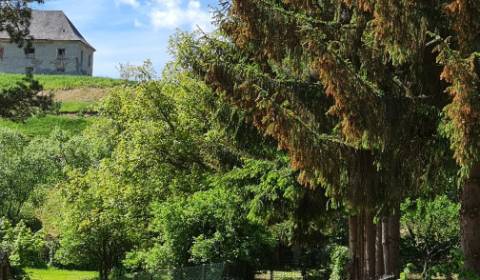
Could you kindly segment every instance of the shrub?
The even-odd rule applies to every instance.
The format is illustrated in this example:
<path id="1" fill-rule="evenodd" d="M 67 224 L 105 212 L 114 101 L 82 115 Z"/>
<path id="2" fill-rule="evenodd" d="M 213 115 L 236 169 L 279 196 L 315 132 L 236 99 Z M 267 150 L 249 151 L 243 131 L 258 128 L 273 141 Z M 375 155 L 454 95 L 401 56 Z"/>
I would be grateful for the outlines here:
<path id="1" fill-rule="evenodd" d="M 420 269 L 414 272 L 422 273 L 422 279 L 427 279 L 436 274 L 441 274 L 447 276 L 453 273 L 458 273 L 461 266 L 461 261 L 457 253 L 460 247 L 459 240 L 460 227 L 459 222 L 459 217 L 460 205 L 449 199 L 446 195 L 436 197 L 434 200 L 421 199 L 413 200 L 406 200 L 402 205 L 403 214 L 401 220 L 402 230 L 405 234 L 402 238 L 402 253 L 406 262 L 417 264 Z"/>
<path id="2" fill-rule="evenodd" d="M 335 246 L 332 250 L 331 252 L 330 263 L 331 274 L 329 279 L 332 280 L 344 280 L 348 279 L 348 276 L 347 265 L 349 261 L 349 252 L 347 247 L 343 246 Z"/>
<path id="3" fill-rule="evenodd" d="M 7 219 L 2 218 L 0 221 L 0 248 L 9 254 L 9 258 L 12 266 L 16 268 L 22 268 L 28 266 L 44 266 L 46 265 L 42 257 L 43 250 L 45 246 L 44 241 L 43 234 L 41 231 L 34 233 L 27 227 L 23 221 L 20 221 L 17 225 L 13 226 Z"/>
<path id="4" fill-rule="evenodd" d="M 35 114 L 51 110 L 53 105 L 53 102 L 51 96 L 40 93 L 43 89 L 39 83 L 31 77 L 27 77 L 13 84 L 9 87 L 5 88 L 0 87 L 0 117 L 8 118 L 18 120 L 23 120 Z"/>

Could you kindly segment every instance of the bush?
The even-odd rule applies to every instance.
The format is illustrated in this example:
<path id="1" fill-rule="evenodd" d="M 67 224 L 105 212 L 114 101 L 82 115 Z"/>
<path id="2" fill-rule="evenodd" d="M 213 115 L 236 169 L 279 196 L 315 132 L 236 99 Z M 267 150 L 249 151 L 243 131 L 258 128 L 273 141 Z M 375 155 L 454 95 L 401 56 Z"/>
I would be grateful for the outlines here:
<path id="1" fill-rule="evenodd" d="M 349 251 L 347 247 L 343 246 L 335 246 L 332 250 L 331 252 L 330 263 L 331 274 L 329 279 L 332 280 L 344 280 L 348 279 L 348 276 L 347 265 L 349 261 Z"/>
<path id="2" fill-rule="evenodd" d="M 13 84 L 9 87 L 5 88 L 0 87 L 0 117 L 18 120 L 23 120 L 35 114 L 36 114 L 51 110 L 53 107 L 53 102 L 50 95 L 41 94 L 42 86 L 35 80 L 31 77 L 27 77 Z"/>
<path id="3" fill-rule="evenodd" d="M 46 264 L 42 257 L 44 247 L 45 247 L 43 235 L 41 231 L 34 233 L 27 227 L 23 221 L 20 221 L 17 225 L 13 226 L 7 219 L 2 218 L 0 221 L 0 249 L 8 253 L 11 264 L 14 268 L 22 268 L 28 266 L 32 266 L 37 267 L 42 266 L 46 266 Z"/>
<path id="4" fill-rule="evenodd" d="M 166 202 L 156 204 L 153 208 L 154 219 L 150 228 L 159 235 L 158 241 L 147 249 L 129 253 L 124 263 L 129 269 L 145 269 L 151 272 L 161 269 L 196 265 L 206 263 L 229 262 L 241 265 L 243 270 L 248 271 L 263 258 L 271 249 L 271 238 L 264 228 L 247 220 L 245 211 L 242 207 L 242 202 L 238 194 L 227 188 L 218 187 L 205 191 L 199 191 L 184 199 L 174 198 Z"/>
<path id="5" fill-rule="evenodd" d="M 459 222 L 459 218 L 460 204 L 450 200 L 447 196 L 437 196 L 434 200 L 418 199 L 414 201 L 410 200 L 406 200 L 402 205 L 403 214 L 401 219 L 402 231 L 406 233 L 402 238 L 402 247 L 401 251 L 406 262 L 416 264 L 418 269 L 414 272 L 421 273 L 423 279 L 428 279 L 437 274 L 448 276 L 455 273 L 458 273 L 461 266 L 461 256 L 457 253 L 460 247 L 459 240 L 460 227 Z"/>

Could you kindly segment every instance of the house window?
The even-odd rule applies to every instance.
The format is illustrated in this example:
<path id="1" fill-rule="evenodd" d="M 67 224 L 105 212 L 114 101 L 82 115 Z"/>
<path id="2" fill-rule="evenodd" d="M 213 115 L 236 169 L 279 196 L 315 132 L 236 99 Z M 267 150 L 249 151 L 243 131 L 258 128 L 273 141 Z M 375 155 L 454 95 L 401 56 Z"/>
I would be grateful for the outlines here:
<path id="1" fill-rule="evenodd" d="M 88 67 L 91 67 L 92 65 L 92 55 L 89 55 L 88 58 Z"/>
<path id="2" fill-rule="evenodd" d="M 80 65 L 83 69 L 84 57 L 84 52 L 82 49 L 80 59 Z"/>
<path id="3" fill-rule="evenodd" d="M 3 60 L 4 58 L 4 48 L 2 47 L 0 47 L 0 60 Z"/>
<path id="4" fill-rule="evenodd" d="M 31 59 L 35 58 L 35 48 L 31 47 L 28 47 L 24 49 L 24 51 L 26 58 L 31 58 Z"/>
<path id="5" fill-rule="evenodd" d="M 60 48 L 58 49 L 57 50 L 57 59 L 64 59 L 66 54 L 66 50 L 64 48 Z"/>

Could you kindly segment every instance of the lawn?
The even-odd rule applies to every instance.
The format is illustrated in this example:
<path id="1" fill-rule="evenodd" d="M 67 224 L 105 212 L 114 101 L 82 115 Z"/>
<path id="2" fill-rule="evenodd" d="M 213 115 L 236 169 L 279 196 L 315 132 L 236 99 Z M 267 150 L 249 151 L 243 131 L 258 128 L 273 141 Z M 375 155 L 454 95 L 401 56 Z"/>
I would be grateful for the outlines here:
<path id="1" fill-rule="evenodd" d="M 124 80 L 100 77 L 82 76 L 60 75 L 35 75 L 34 78 L 40 82 L 43 86 L 45 90 L 63 90 L 83 88 L 111 88 L 117 86 L 127 84 Z M 14 86 L 17 82 L 22 80 L 26 75 L 21 74 L 12 74 L 0 73 L 0 89 L 7 88 Z"/>
<path id="2" fill-rule="evenodd" d="M 91 112 L 95 110 L 95 104 L 97 103 L 90 101 L 63 101 L 65 102 L 61 102 L 61 106 L 59 112 L 63 114 L 73 113 L 86 112 Z"/>
<path id="3" fill-rule="evenodd" d="M 31 280 L 86 280 L 95 279 L 97 276 L 97 272 L 87 271 L 62 270 L 58 269 L 37 269 L 27 268 L 26 271 Z"/>
<path id="4" fill-rule="evenodd" d="M 74 116 L 60 116 L 48 115 L 44 117 L 33 117 L 28 119 L 24 122 L 15 122 L 8 120 L 0 119 L 0 127 L 6 127 L 17 130 L 27 135 L 32 137 L 37 136 L 48 136 L 56 128 L 58 128 L 69 132 L 73 134 L 78 134 L 82 131 L 89 125 L 93 122 L 93 117 L 85 118 Z"/>

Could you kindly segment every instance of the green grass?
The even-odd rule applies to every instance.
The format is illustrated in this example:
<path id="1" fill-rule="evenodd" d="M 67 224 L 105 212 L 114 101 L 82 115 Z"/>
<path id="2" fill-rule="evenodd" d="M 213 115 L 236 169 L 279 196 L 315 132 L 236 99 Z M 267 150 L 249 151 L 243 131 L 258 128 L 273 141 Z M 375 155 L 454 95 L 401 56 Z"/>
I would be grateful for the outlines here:
<path id="1" fill-rule="evenodd" d="M 79 88 L 111 88 L 117 86 L 127 83 L 123 80 L 99 77 L 81 76 L 59 75 L 35 75 L 34 78 L 40 82 L 43 86 L 45 90 L 65 90 Z M 22 80 L 26 75 L 21 74 L 12 74 L 0 73 L 0 89 L 13 87 L 17 82 Z"/>
<path id="2" fill-rule="evenodd" d="M 94 111 L 95 107 L 95 102 L 83 101 L 63 101 L 65 102 L 61 102 L 61 104 L 59 112 L 62 113 L 72 113 L 85 112 L 89 112 Z"/>
<path id="3" fill-rule="evenodd" d="M 73 134 L 78 134 L 82 132 L 87 126 L 91 124 L 93 120 L 91 117 L 87 118 L 78 117 L 74 116 L 60 116 L 48 115 L 43 117 L 35 117 L 28 119 L 24 122 L 15 122 L 8 120 L 0 119 L 0 127 L 6 127 L 12 129 L 17 130 L 23 133 L 28 136 L 34 137 L 35 136 L 46 136 L 50 135 L 52 131 L 56 128 L 67 131 Z"/>
<path id="4" fill-rule="evenodd" d="M 88 280 L 93 279 L 97 277 L 97 272 L 87 271 L 59 270 L 61 269 L 37 269 L 27 268 L 26 271 L 31 280 Z"/>

